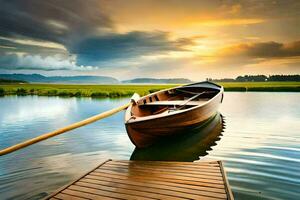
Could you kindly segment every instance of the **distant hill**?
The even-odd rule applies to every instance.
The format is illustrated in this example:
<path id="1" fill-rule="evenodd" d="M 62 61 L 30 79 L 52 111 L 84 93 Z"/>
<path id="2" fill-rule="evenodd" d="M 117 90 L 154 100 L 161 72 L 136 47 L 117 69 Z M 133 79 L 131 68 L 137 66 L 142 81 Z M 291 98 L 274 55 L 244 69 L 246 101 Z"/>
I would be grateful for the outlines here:
<path id="1" fill-rule="evenodd" d="M 0 79 L 7 79 L 24 81 L 34 83 L 62 83 L 83 84 L 115 84 L 120 82 L 116 79 L 112 77 L 102 76 L 49 76 L 49 77 L 38 74 L 0 74 Z"/>
<path id="2" fill-rule="evenodd" d="M 182 78 L 167 79 L 163 79 L 147 78 L 137 78 L 135 79 L 134 79 L 122 81 L 122 83 L 152 83 L 167 84 L 165 83 L 169 84 L 173 84 L 188 83 L 192 83 L 192 81 L 188 79 Z"/>
<path id="3" fill-rule="evenodd" d="M 0 78 L 0 84 L 4 84 L 17 83 L 27 83 L 27 81 L 18 80 L 8 79 L 4 79 Z"/>

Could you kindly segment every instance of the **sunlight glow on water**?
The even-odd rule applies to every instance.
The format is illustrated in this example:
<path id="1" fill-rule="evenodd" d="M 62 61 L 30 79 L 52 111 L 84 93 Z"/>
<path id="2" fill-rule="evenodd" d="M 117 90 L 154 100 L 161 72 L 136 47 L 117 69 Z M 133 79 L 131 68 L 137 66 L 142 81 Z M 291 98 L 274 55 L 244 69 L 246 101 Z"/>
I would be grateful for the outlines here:
<path id="1" fill-rule="evenodd" d="M 300 116 L 299 93 L 260 93 L 254 92 L 248 93 L 232 92 L 226 93 L 220 112 L 224 117 L 223 132 L 220 137 L 217 131 L 221 132 L 222 128 L 217 124 L 215 130 L 216 137 L 204 138 L 201 142 L 209 147 L 207 153 L 205 148 L 201 149 L 199 142 L 194 144 L 195 148 L 191 148 L 189 154 L 194 154 L 206 159 L 220 159 L 224 161 L 226 171 L 236 199 L 299 199 L 300 193 Z M 121 112 L 111 117 L 45 141 L 6 156 L 0 157 L 0 191 L 1 199 L 13 198 L 18 199 L 39 199 L 56 190 L 96 166 L 102 161 L 109 158 L 116 159 L 144 158 L 149 157 L 155 158 L 156 147 L 142 151 L 137 151 L 133 154 L 134 148 L 128 137 L 123 122 L 125 113 Z M 0 149 L 4 148 L 19 142 L 39 135 L 126 103 L 129 99 L 105 99 L 42 97 L 31 96 L 21 97 L 11 96 L 0 98 Z M 190 160 L 192 155 L 179 155 L 174 146 L 158 159 L 167 159 Z M 183 148 L 191 143 L 187 140 L 181 143 Z M 209 126 L 206 131 L 214 128 Z M 196 135 L 193 139 L 200 138 Z"/>

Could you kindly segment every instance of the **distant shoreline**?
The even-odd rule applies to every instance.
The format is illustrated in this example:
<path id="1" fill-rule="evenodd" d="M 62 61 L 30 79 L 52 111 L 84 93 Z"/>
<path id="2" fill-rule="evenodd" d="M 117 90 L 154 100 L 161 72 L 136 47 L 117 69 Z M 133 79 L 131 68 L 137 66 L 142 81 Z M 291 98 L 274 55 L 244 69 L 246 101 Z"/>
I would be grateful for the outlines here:
<path id="1" fill-rule="evenodd" d="M 64 84 L 35 84 L 25 83 L 23 84 L 0 84 L 0 96 L 9 95 L 17 95 L 21 96 L 26 95 L 51 96 L 74 97 L 103 97 L 112 97 L 110 98 L 119 97 L 127 97 L 131 96 L 136 92 L 141 95 L 145 95 L 159 90 L 168 88 L 173 87 L 180 84 L 161 84 L 157 85 L 153 84 L 127 84 L 105 85 L 86 85 Z M 287 82 L 282 82 L 219 82 L 217 83 L 224 86 L 225 91 L 252 92 L 300 92 L 300 82 Z"/>

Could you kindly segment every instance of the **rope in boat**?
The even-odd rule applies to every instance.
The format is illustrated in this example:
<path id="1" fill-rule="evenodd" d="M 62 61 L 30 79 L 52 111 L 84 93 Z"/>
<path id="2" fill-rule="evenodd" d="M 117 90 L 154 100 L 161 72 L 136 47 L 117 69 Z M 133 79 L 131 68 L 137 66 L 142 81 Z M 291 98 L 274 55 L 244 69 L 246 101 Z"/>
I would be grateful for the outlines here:
<path id="1" fill-rule="evenodd" d="M 28 140 L 1 150 L 0 151 L 0 156 L 10 153 L 28 146 L 47 139 L 66 132 L 80 127 L 110 116 L 125 109 L 131 105 L 131 102 L 128 103 L 118 107 L 91 117 L 81 121 L 72 124 L 67 126 L 48 133 L 46 133 L 37 137 Z"/>

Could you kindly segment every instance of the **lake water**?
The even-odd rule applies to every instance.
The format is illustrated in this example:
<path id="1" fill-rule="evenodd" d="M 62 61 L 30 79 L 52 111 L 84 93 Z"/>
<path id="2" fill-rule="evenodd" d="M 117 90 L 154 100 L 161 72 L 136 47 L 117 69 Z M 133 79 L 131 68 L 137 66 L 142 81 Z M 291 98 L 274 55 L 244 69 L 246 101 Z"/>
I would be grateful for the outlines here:
<path id="1" fill-rule="evenodd" d="M 191 161 L 199 159 L 219 159 L 223 160 L 234 195 L 236 199 L 300 199 L 300 93 L 234 92 L 227 92 L 219 114 L 204 126 L 189 133 L 179 139 L 173 138 L 167 144 L 163 142 L 147 149 L 141 150 L 135 150 L 126 133 L 123 122 L 124 112 L 119 113 L 106 119 L 39 143 L 5 156 L 0 157 L 0 199 L 40 199 L 95 167 L 102 161 L 109 158 L 116 159 L 159 160 L 174 160 Z M 56 129 L 126 103 L 129 99 L 103 99 L 46 97 L 28 96 L 22 97 L 10 96 L 0 98 L 0 149 L 4 148 L 22 141 Z"/>

